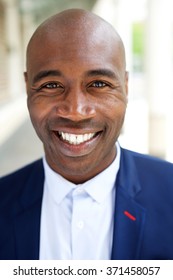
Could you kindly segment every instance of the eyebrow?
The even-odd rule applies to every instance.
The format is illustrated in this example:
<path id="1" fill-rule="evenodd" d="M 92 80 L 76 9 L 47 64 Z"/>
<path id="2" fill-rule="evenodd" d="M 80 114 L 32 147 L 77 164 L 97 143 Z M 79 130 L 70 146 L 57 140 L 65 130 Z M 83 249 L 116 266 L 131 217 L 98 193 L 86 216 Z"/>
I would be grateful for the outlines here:
<path id="1" fill-rule="evenodd" d="M 52 76 L 56 77 L 58 76 L 62 76 L 62 73 L 60 71 L 56 70 L 44 70 L 42 71 L 41 71 L 37 74 L 35 75 L 33 79 L 33 83 L 37 83 L 38 82 L 42 79 L 46 77 Z"/>
<path id="2" fill-rule="evenodd" d="M 117 79 L 117 77 L 115 73 L 111 70 L 107 69 L 93 69 L 95 70 L 90 70 L 86 72 L 86 75 L 90 77 L 97 76 L 106 76 L 112 79 Z M 61 71 L 57 70 L 42 70 L 44 71 L 40 71 L 38 74 L 37 73 L 33 79 L 33 83 L 37 83 L 38 82 L 42 79 L 46 77 L 53 76 L 55 77 L 60 76 L 58 77 L 62 76 L 62 75 Z"/>
<path id="3" fill-rule="evenodd" d="M 112 79 L 117 79 L 117 75 L 112 70 L 108 69 L 94 69 L 96 70 L 91 70 L 87 72 L 87 75 L 91 77 L 94 76 L 106 76 Z"/>

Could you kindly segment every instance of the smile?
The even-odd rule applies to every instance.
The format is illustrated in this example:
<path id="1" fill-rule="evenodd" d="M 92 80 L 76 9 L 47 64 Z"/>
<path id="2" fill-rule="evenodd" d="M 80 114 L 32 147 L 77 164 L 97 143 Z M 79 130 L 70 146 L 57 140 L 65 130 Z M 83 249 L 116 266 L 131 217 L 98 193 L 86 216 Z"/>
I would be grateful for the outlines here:
<path id="1" fill-rule="evenodd" d="M 73 134 L 65 132 L 58 132 L 58 134 L 61 140 L 62 140 L 69 143 L 69 144 L 74 145 L 79 145 L 88 141 L 94 138 L 97 134 L 98 133 L 93 133 L 77 134 Z"/>

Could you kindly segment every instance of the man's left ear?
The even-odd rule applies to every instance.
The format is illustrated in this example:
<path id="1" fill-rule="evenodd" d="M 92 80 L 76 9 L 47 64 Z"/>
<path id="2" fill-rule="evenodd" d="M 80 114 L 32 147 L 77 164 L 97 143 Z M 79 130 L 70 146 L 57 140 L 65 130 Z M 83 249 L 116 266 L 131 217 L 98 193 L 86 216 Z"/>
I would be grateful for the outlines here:
<path id="1" fill-rule="evenodd" d="M 128 98 L 128 85 L 129 77 L 129 73 L 127 70 L 125 73 L 125 87 L 126 95 Z"/>

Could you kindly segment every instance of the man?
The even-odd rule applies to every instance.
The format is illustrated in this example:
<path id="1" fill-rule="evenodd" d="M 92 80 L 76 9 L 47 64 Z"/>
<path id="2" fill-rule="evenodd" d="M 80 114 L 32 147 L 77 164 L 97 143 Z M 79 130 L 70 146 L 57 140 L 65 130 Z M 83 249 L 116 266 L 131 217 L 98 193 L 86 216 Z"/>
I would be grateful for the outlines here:
<path id="1" fill-rule="evenodd" d="M 97 16 L 87 11 L 75 9 L 65 11 L 50 18 L 38 27 L 28 44 L 27 53 L 27 68 L 25 74 L 28 102 L 28 108 L 33 125 L 44 146 L 45 158 L 35 162 L 0 180 L 0 259 L 173 259 L 173 185 L 172 181 L 173 165 L 164 161 L 125 150 L 120 148 L 117 142 L 123 123 L 127 104 L 128 80 L 128 75 L 126 71 L 124 47 L 121 39 L 112 26 Z"/>

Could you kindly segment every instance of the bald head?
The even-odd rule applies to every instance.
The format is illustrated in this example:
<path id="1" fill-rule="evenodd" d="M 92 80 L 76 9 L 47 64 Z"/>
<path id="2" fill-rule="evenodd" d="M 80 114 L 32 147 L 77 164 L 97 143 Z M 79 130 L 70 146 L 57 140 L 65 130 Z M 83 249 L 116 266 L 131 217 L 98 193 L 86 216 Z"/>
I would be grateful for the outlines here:
<path id="1" fill-rule="evenodd" d="M 40 25 L 36 30 L 30 40 L 27 49 L 27 68 L 30 56 L 33 52 L 36 45 L 43 46 L 49 42 L 55 43 L 65 40 L 67 44 L 71 45 L 75 42 L 77 47 L 81 41 L 85 41 L 86 47 L 88 46 L 88 40 L 90 43 L 90 45 L 95 44 L 96 40 L 100 45 L 107 44 L 114 52 L 119 53 L 120 58 L 120 62 L 125 69 L 125 55 L 124 46 L 122 41 L 120 37 L 114 28 L 110 24 L 100 17 L 88 11 L 79 9 L 70 9 L 57 14 L 49 18 Z M 84 49 L 80 51 L 86 51 Z"/>

